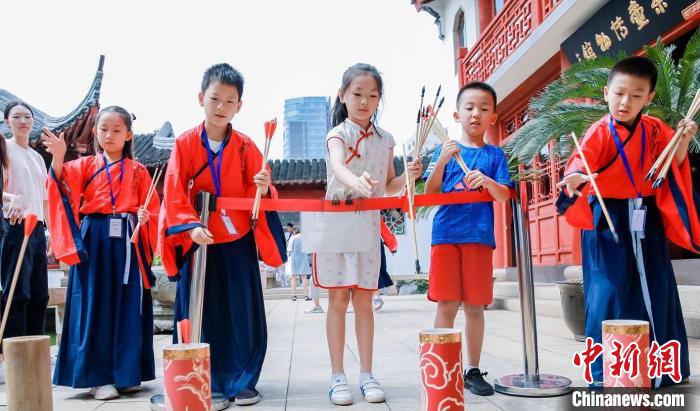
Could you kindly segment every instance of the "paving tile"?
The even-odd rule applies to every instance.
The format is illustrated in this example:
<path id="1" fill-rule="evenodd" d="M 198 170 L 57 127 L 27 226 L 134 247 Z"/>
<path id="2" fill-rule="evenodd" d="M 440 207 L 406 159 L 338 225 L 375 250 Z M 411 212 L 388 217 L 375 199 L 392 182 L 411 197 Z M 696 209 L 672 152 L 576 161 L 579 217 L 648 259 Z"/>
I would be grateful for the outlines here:
<path id="1" fill-rule="evenodd" d="M 302 313 L 310 304 L 301 301 L 275 300 L 266 302 L 268 333 L 268 350 L 258 388 L 265 399 L 253 409 L 257 411 L 288 410 L 328 410 L 333 408 L 328 401 L 327 388 L 330 375 L 330 363 L 325 333 L 325 314 L 309 315 Z M 423 296 L 385 296 L 385 305 L 375 316 L 374 374 L 382 383 L 387 395 L 387 404 L 367 404 L 362 400 L 357 382 L 360 365 L 354 329 L 355 314 L 348 314 L 346 324 L 345 371 L 356 403 L 343 410 L 372 410 L 411 411 L 419 409 L 420 393 L 418 374 L 418 332 L 423 329 L 432 328 L 436 307 Z M 486 310 L 486 332 L 480 366 L 487 374 L 486 379 L 492 382 L 495 378 L 523 372 L 523 353 L 520 313 L 498 310 Z M 68 387 L 53 387 L 54 411 L 72 411 L 147 410 L 151 396 L 162 391 L 162 348 L 171 343 L 171 335 L 155 335 L 154 339 L 158 379 L 143 384 L 144 391 L 107 402 L 96 401 L 89 396 L 86 389 L 75 390 Z M 538 333 L 539 367 L 541 372 L 561 375 L 573 380 L 575 386 L 583 386 L 581 370 L 573 366 L 571 359 L 574 352 L 582 350 L 583 344 L 575 341 L 561 319 L 539 316 L 537 325 Z M 551 398 L 526 398 L 509 396 L 498 393 L 488 397 L 475 396 L 465 390 L 465 402 L 468 410 L 557 410 L 570 401 L 567 397 Z M 675 387 L 675 392 L 685 393 L 689 399 L 700 400 L 700 375 L 692 375 L 689 384 Z M 689 339 L 692 371 L 700 370 L 700 339 Z M 6 410 L 5 385 L 0 385 L 0 411 Z M 455 322 L 455 327 L 464 330 L 464 316 L 460 310 Z M 327 307 L 327 301 L 322 298 L 322 306 Z M 462 354 L 466 361 L 466 348 Z M 52 346 L 52 355 L 57 349 Z"/>

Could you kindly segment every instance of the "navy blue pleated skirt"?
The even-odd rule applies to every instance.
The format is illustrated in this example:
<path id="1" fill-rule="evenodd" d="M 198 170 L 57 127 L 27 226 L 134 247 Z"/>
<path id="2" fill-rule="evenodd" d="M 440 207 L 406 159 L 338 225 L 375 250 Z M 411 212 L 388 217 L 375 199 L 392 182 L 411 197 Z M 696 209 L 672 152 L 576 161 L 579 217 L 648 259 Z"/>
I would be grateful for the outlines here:
<path id="1" fill-rule="evenodd" d="M 235 241 L 226 243 L 209 245 L 207 249 L 207 265 L 203 306 L 202 333 L 202 342 L 210 343 L 212 391 L 232 398 L 242 390 L 255 388 L 261 372 L 267 348 L 267 330 L 263 296 L 256 248 L 252 231 Z M 175 308 L 175 322 L 188 317 L 191 274 L 191 265 L 189 260 L 180 272 Z M 172 341 L 178 339 L 175 332 Z"/>
<path id="2" fill-rule="evenodd" d="M 630 232 L 628 200 L 605 199 L 605 203 L 620 239 L 619 243 L 615 242 L 597 200 L 592 203 L 596 229 L 582 231 L 582 248 L 586 326 L 586 336 L 593 338 L 596 343 L 602 343 L 602 321 L 612 319 L 650 320 L 646 304 L 640 275 L 633 250 L 633 240 Z M 680 359 L 680 370 L 683 378 L 690 376 L 688 344 L 676 282 L 668 250 L 662 221 L 654 197 L 648 197 L 643 200 L 647 210 L 644 238 L 641 243 L 646 281 L 649 292 L 650 309 L 653 319 L 650 329 L 653 338 L 661 345 L 671 340 L 678 340 L 681 346 Z M 603 361 L 601 356 L 593 363 L 592 372 L 594 381 L 603 381 Z M 660 382 L 660 386 L 671 385 L 672 381 L 667 375 Z"/>
<path id="3" fill-rule="evenodd" d="M 378 281 L 378 289 L 381 289 L 392 286 L 394 284 L 392 279 L 390 275 L 387 270 L 387 263 L 386 258 L 385 247 L 383 241 L 380 241 L 380 251 L 381 259 L 379 276 Z"/>
<path id="4" fill-rule="evenodd" d="M 126 238 L 109 238 L 109 217 L 102 215 L 87 215 L 82 222 L 81 231 L 88 253 L 88 260 L 72 267 L 69 274 L 66 307 L 63 330 L 53 382 L 59 385 L 82 388 L 112 384 L 119 388 L 131 387 L 155 379 L 153 343 L 153 321 L 151 291 L 143 288 L 141 275 L 138 268 L 135 251 L 131 249 L 130 268 L 126 276 L 128 281 L 124 284 L 126 259 Z M 127 219 L 122 219 L 122 233 L 126 236 Z"/>

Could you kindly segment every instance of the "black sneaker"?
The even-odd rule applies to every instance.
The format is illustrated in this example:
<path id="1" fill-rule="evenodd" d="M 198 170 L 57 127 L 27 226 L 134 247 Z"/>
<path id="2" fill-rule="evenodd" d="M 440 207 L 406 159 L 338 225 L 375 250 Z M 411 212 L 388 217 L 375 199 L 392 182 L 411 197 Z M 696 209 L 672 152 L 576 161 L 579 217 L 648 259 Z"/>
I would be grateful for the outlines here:
<path id="1" fill-rule="evenodd" d="M 486 396 L 494 394 L 494 390 L 492 386 L 484 380 L 483 376 L 488 375 L 487 371 L 482 373 L 478 368 L 473 368 L 468 371 L 468 373 L 465 369 L 464 376 L 464 387 L 469 389 L 471 393 L 481 396 Z"/>
<path id="2" fill-rule="evenodd" d="M 234 399 L 234 404 L 239 406 L 243 406 L 252 405 L 256 404 L 262 400 L 262 397 L 257 390 L 253 389 L 244 389 L 237 394 Z"/>

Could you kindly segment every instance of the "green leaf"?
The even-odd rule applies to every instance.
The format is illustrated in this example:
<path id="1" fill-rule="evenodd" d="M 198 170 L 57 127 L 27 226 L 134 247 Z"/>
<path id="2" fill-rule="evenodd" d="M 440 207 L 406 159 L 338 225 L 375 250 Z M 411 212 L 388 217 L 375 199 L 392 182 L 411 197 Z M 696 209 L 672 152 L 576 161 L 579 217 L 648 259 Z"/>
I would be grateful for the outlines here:
<path id="1" fill-rule="evenodd" d="M 694 97 L 696 90 L 700 84 L 700 30 L 696 30 L 689 40 L 686 46 L 683 57 L 679 60 L 678 67 L 679 100 L 678 105 L 679 112 L 686 113 Z"/>
<path id="2" fill-rule="evenodd" d="M 656 88 L 656 94 L 654 100 L 658 100 L 658 104 L 672 109 L 676 109 L 679 95 L 678 88 L 678 79 L 676 69 L 671 54 L 675 46 L 664 47 L 659 37 L 654 47 L 644 46 L 647 56 L 656 66 L 658 73 Z"/>

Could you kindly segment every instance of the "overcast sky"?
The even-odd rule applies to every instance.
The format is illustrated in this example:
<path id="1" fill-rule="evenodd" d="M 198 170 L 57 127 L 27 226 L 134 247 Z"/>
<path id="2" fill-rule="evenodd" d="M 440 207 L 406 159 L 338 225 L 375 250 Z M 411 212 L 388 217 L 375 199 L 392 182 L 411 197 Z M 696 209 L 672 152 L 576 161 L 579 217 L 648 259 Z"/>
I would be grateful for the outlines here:
<path id="1" fill-rule="evenodd" d="M 282 122 L 284 98 L 321 95 L 336 96 L 343 70 L 358 61 L 376 65 L 385 77 L 385 98 L 379 124 L 394 134 L 398 143 L 406 140 L 414 129 L 420 88 L 424 83 L 432 94 L 440 82 L 447 82 L 449 104 L 441 116 L 443 124 L 449 121 L 456 85 L 450 48 L 439 40 L 433 18 L 424 13 L 417 13 L 408 0 L 201 0 L 197 1 L 115 0 L 110 1 L 76 0 L 48 1 L 2 1 L 3 41 L 0 56 L 0 86 L 53 116 L 65 115 L 82 100 L 93 78 L 100 54 L 106 55 L 101 105 L 121 105 L 138 116 L 134 126 L 136 132 L 151 132 L 168 119 L 178 134 L 203 120 L 203 112 L 196 99 L 203 71 L 212 64 L 226 61 L 238 68 L 246 79 L 242 110 L 233 120 L 234 127 L 254 138 L 261 145 L 264 121 L 276 116 Z M 271 153 L 272 158 L 281 158 L 283 132 L 279 126 Z"/>

